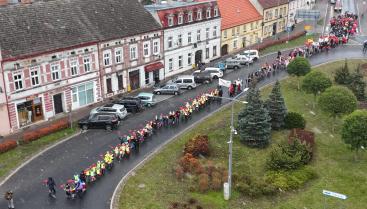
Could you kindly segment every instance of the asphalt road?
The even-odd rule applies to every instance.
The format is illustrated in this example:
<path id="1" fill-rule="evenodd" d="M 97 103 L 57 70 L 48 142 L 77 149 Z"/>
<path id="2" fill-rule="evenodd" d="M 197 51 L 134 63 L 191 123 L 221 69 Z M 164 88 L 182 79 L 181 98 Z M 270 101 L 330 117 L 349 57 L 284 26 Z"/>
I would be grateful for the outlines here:
<path id="1" fill-rule="evenodd" d="M 10 189 L 14 191 L 14 200 L 16 209 L 109 209 L 110 199 L 117 184 L 124 175 L 145 158 L 148 154 L 191 124 L 214 111 L 218 106 L 213 104 L 211 107 L 193 116 L 192 120 L 185 125 L 181 124 L 179 127 L 172 129 L 163 129 L 156 135 L 142 145 L 139 154 L 133 154 L 129 160 L 120 164 L 116 163 L 112 171 L 88 188 L 88 191 L 82 200 L 78 199 L 70 201 L 66 199 L 64 193 L 61 189 L 57 190 L 57 200 L 49 199 L 47 189 L 42 183 L 43 180 L 50 176 L 54 178 L 57 184 L 63 183 L 74 175 L 98 160 L 101 154 L 110 149 L 109 147 L 118 143 L 117 132 L 108 132 L 101 130 L 91 130 L 77 136 L 47 151 L 22 168 L 4 183 L 0 189 L 0 194 L 4 194 L 6 190 Z M 141 113 L 131 115 L 120 125 L 119 134 L 126 134 L 129 130 L 138 128 L 144 124 L 146 120 L 152 119 L 156 114 L 165 113 L 178 107 L 190 98 L 194 97 L 199 93 L 216 86 L 216 82 L 210 85 L 201 85 L 195 90 L 187 91 L 182 95 L 168 98 L 160 103 L 156 106 Z M 360 46 L 345 46 L 313 57 L 310 60 L 313 66 L 319 64 L 335 60 L 347 58 L 362 58 L 363 56 Z M 262 57 L 258 62 L 251 66 L 226 74 L 224 79 L 233 80 L 247 76 L 248 72 L 257 69 L 261 63 L 270 62 L 275 58 L 274 54 L 266 57 Z M 261 86 L 274 81 L 279 78 L 286 76 L 285 72 L 265 80 L 258 85 Z M 2 197 L 0 200 L 0 209 L 6 208 L 6 202 Z M 150 175 L 158 175 L 153 173 Z"/>

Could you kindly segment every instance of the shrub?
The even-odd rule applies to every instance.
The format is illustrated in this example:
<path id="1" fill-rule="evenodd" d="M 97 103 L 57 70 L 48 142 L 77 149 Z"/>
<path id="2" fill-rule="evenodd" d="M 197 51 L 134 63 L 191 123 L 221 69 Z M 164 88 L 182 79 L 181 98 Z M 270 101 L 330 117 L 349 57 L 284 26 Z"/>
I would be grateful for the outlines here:
<path id="1" fill-rule="evenodd" d="M 288 129 L 298 128 L 303 129 L 305 128 L 306 122 L 302 115 L 298 113 L 294 112 L 288 112 L 288 113 L 285 118 L 285 128 Z"/>
<path id="2" fill-rule="evenodd" d="M 203 173 L 204 174 L 200 174 L 199 177 L 199 191 L 202 192 L 206 192 L 209 188 L 209 176 L 207 174 Z"/>
<path id="3" fill-rule="evenodd" d="M 300 142 L 307 145 L 307 147 L 312 154 L 315 143 L 315 136 L 313 132 L 301 129 L 297 128 L 299 129 L 292 129 L 292 130 L 289 135 L 288 140 L 289 143 L 293 143 L 294 140 L 300 140 Z"/>
<path id="4" fill-rule="evenodd" d="M 8 151 L 17 147 L 17 142 L 14 140 L 9 139 L 7 140 L 6 140 L 1 143 L 0 144 L 0 153 L 4 153 Z"/>
<path id="5" fill-rule="evenodd" d="M 176 178 L 182 180 L 182 179 L 184 175 L 184 171 L 182 167 L 181 166 L 177 166 L 175 170 Z"/>
<path id="6" fill-rule="evenodd" d="M 207 174 L 210 176 L 212 176 L 212 172 L 216 171 L 215 170 L 215 167 L 213 161 L 208 160 L 206 164 L 206 165 Z"/>
<path id="7" fill-rule="evenodd" d="M 267 170 L 268 169 L 277 171 L 278 170 L 294 170 L 310 162 L 312 155 L 312 154 L 309 150 L 308 146 L 306 144 L 302 144 L 299 140 L 294 140 L 292 143 L 288 144 L 280 144 L 271 151 L 269 158 L 266 163 Z"/>
<path id="8" fill-rule="evenodd" d="M 25 143 L 29 143 L 36 140 L 40 138 L 41 136 L 39 132 L 31 131 L 33 132 L 25 132 L 23 135 L 23 140 Z"/>
<path id="9" fill-rule="evenodd" d="M 218 190 L 222 188 L 222 180 L 221 176 L 222 177 L 220 172 L 216 171 L 212 173 L 211 188 L 214 190 Z"/>
<path id="10" fill-rule="evenodd" d="M 194 169 L 197 168 L 199 166 L 200 162 L 195 158 L 191 154 L 187 153 L 180 159 L 179 164 L 183 169 L 184 172 L 189 172 L 191 173 L 196 170 Z"/>
<path id="11" fill-rule="evenodd" d="M 200 156 L 198 155 L 209 156 L 209 139 L 207 135 L 198 135 L 191 139 L 185 144 L 184 153 L 189 153 L 196 157 Z"/>
<path id="12" fill-rule="evenodd" d="M 276 194 L 277 190 L 276 187 L 265 182 L 263 178 L 253 177 L 245 175 L 241 176 L 239 181 L 235 184 L 235 189 L 241 193 L 241 194 L 253 197 L 258 197 L 264 195 L 272 195 Z"/>
<path id="13" fill-rule="evenodd" d="M 49 126 L 41 128 L 35 131 L 29 131 L 24 133 L 23 135 L 23 139 L 24 143 L 28 143 L 32 141 L 34 141 L 44 136 L 51 134 L 60 130 L 68 128 L 69 124 L 67 119 L 62 119 L 52 122 L 51 123 Z"/>

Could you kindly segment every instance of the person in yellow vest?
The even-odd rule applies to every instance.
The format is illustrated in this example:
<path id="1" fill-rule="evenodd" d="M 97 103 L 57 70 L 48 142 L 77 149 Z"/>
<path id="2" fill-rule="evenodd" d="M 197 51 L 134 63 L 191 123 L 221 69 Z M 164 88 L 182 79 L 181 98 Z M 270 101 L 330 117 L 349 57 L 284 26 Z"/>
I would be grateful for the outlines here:
<path id="1" fill-rule="evenodd" d="M 97 161 L 96 167 L 95 171 L 96 169 L 96 175 L 97 177 L 101 177 L 102 176 L 101 167 L 101 161 Z"/>
<path id="2" fill-rule="evenodd" d="M 115 159 L 116 157 L 119 161 L 119 148 L 120 147 L 116 146 L 114 148 L 114 153 Z"/>
<path id="3" fill-rule="evenodd" d="M 125 143 L 124 143 L 120 145 L 119 150 L 119 159 L 118 157 L 120 163 L 121 159 L 123 159 L 125 154 L 126 149 L 125 148 Z"/>
<path id="4" fill-rule="evenodd" d="M 103 161 L 99 161 L 101 162 L 101 172 L 103 176 L 105 173 L 106 165 Z"/>
<path id="5" fill-rule="evenodd" d="M 95 164 L 94 166 L 93 164 L 90 170 L 91 182 L 94 182 L 96 180 L 96 176 L 95 178 L 96 172 L 95 174 L 96 170 Z"/>

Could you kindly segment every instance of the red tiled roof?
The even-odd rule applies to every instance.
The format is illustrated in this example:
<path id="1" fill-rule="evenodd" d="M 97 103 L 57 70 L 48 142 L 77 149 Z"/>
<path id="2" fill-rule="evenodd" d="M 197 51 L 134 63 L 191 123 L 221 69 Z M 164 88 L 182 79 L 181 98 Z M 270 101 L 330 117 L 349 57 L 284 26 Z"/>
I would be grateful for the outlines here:
<path id="1" fill-rule="evenodd" d="M 235 26 L 244 24 L 263 19 L 261 15 L 250 2 L 249 0 L 217 0 L 217 1 L 222 19 L 222 23 L 221 25 L 222 29 L 226 29 L 231 28 Z"/>
<path id="2" fill-rule="evenodd" d="M 288 0 L 258 0 L 258 1 L 263 8 L 266 9 L 274 7 L 285 4 L 288 4 Z"/>

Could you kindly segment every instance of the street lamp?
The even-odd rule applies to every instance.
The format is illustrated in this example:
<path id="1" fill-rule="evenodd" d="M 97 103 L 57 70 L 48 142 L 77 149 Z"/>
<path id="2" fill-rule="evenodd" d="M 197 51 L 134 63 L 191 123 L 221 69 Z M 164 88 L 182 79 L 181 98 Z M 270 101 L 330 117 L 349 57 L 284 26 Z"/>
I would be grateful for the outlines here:
<path id="1" fill-rule="evenodd" d="M 248 102 L 244 101 L 238 100 L 239 97 L 249 89 L 250 88 L 245 88 L 244 90 L 235 97 L 234 98 L 222 97 L 212 96 L 208 95 L 208 96 L 217 98 L 226 99 L 232 101 L 231 108 L 231 113 L 230 138 L 228 142 L 229 146 L 228 172 L 228 183 L 227 181 L 228 187 L 228 194 L 226 197 L 226 186 L 224 186 L 224 196 L 226 200 L 229 200 L 231 193 L 232 173 L 232 152 L 233 138 L 233 134 L 237 134 L 237 132 L 234 128 L 234 102 L 240 102 L 245 104 Z"/>

